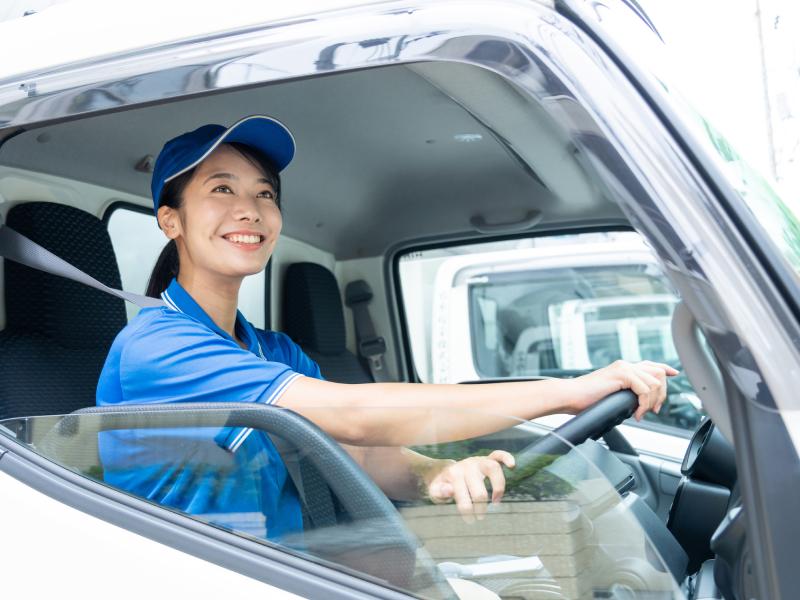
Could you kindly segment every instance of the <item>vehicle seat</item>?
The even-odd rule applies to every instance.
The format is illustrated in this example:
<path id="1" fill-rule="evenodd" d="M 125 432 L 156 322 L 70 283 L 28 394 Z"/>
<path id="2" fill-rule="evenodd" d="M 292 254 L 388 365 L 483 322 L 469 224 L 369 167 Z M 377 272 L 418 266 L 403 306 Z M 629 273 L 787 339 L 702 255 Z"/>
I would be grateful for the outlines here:
<path id="1" fill-rule="evenodd" d="M 79 283 L 49 274 L 6 260 L 4 272 L 6 327 L 0 334 L 0 418 L 69 413 L 77 409 L 94 405 L 96 385 L 110 345 L 127 320 L 123 301 Z M 110 238 L 104 223 L 87 212 L 68 206 L 47 202 L 32 202 L 13 206 L 7 215 L 6 224 L 107 285 L 120 289 L 120 275 Z"/>
<path id="2" fill-rule="evenodd" d="M 330 270 L 320 264 L 306 262 L 289 264 L 284 279 L 283 302 L 283 329 L 319 366 L 323 376 L 328 380 L 343 383 L 371 383 L 373 379 L 369 371 L 356 355 L 347 349 L 343 310 L 341 296 L 337 282 Z"/>

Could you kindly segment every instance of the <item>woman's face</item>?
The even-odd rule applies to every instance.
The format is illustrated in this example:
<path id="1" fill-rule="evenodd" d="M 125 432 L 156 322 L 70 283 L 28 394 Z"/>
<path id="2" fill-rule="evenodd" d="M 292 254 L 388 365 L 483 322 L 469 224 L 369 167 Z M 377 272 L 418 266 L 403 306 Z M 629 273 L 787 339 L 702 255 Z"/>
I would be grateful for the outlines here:
<path id="1" fill-rule="evenodd" d="M 177 210 L 167 207 L 159 208 L 159 222 L 166 235 L 177 242 L 180 259 L 181 278 L 212 277 L 241 278 L 264 269 L 278 239 L 283 224 L 275 192 L 260 169 L 230 146 L 222 144 L 196 168 L 194 175 L 184 189 L 181 207 Z"/>

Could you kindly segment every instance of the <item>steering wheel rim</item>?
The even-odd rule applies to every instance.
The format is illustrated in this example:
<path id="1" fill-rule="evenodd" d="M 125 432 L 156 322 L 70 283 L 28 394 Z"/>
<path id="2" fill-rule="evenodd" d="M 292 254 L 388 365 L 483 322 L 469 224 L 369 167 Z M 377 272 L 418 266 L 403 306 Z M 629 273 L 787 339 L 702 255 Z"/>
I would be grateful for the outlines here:
<path id="1" fill-rule="evenodd" d="M 513 470 L 504 468 L 507 488 L 511 488 L 534 474 L 587 439 L 597 439 L 610 430 L 632 416 L 638 407 L 638 397 L 629 390 L 622 390 L 609 395 L 582 411 L 573 418 L 515 454 L 515 466 Z"/>

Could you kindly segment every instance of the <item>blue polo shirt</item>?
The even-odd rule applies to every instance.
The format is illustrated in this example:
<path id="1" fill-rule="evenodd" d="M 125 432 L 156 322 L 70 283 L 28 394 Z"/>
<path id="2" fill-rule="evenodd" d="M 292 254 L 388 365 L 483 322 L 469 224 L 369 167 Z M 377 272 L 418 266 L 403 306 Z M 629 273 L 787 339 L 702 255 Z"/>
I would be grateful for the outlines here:
<path id="1" fill-rule="evenodd" d="M 109 352 L 98 383 L 96 399 L 97 406 L 192 402 L 246 402 L 275 403 L 292 382 L 302 375 L 322 379 L 318 366 L 285 334 L 256 329 L 237 311 L 236 334 L 248 347 L 243 349 L 225 332 L 221 330 L 175 279 L 162 295 L 166 307 L 145 308 L 118 334 Z M 275 540 L 302 529 L 302 516 L 298 494 L 271 439 L 262 432 L 241 428 L 169 428 L 160 429 L 108 431 L 97 436 L 105 482 L 149 500 L 194 515 L 215 524 L 254 536 Z"/>

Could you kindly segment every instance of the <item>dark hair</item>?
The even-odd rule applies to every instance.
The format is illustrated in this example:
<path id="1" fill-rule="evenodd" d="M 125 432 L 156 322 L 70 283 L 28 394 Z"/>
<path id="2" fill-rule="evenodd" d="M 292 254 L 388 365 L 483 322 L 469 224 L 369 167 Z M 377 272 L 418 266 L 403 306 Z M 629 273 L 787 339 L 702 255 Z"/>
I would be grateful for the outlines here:
<path id="1" fill-rule="evenodd" d="M 145 295 L 156 298 L 168 287 L 173 278 L 178 276 L 180 268 L 178 249 L 175 240 L 170 240 L 160 253 L 149 279 Z M 280 210 L 280 201 L 281 195 L 279 175 L 271 160 L 261 152 L 250 146 L 236 142 L 227 143 L 261 171 L 276 193 L 276 203 Z M 182 205 L 184 191 L 196 171 L 195 167 L 167 182 L 162 189 L 158 206 L 167 206 L 174 209 L 179 209 Z"/>

